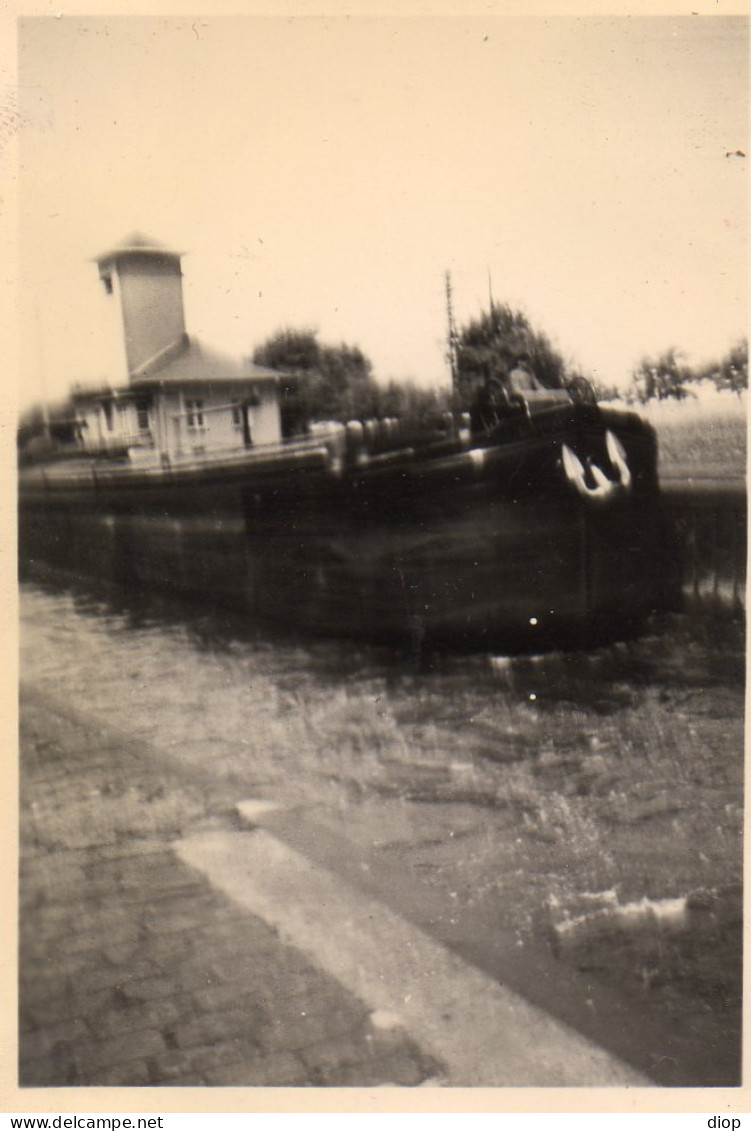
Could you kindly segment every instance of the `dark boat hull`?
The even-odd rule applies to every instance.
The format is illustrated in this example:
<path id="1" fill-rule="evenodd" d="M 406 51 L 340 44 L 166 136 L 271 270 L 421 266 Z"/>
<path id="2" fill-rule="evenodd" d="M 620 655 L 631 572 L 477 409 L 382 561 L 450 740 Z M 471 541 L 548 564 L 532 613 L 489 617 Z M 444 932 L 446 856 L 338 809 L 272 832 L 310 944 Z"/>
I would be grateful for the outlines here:
<path id="1" fill-rule="evenodd" d="M 609 418 L 595 410 L 572 406 L 526 424 L 513 423 L 501 434 L 468 444 L 448 435 L 419 450 L 372 451 L 338 465 L 324 449 L 287 465 L 266 463 L 179 475 L 99 475 L 95 485 L 67 480 L 22 488 L 20 516 L 21 560 L 44 560 L 66 570 L 118 583 L 209 599 L 296 629 L 406 641 L 416 649 L 430 642 L 455 646 L 535 649 L 626 634 L 660 603 L 660 528 L 654 436 L 636 417 Z M 631 488 L 602 504 L 575 491 L 561 469 L 563 443 L 605 466 L 605 428 L 617 429 L 634 475 Z"/>

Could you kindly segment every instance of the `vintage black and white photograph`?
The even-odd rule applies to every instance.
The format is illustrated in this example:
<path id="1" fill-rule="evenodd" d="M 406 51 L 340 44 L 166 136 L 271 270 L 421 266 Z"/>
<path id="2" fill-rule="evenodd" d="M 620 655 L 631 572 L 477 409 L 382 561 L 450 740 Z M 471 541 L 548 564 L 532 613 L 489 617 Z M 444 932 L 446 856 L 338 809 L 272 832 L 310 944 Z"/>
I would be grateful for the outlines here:
<path id="1" fill-rule="evenodd" d="M 91 1088 L 249 1089 L 339 1089 L 685 1089 L 741 1086 L 748 260 L 748 18 L 691 13 L 679 16 L 122 16 L 49 14 L 18 19 L 18 297 L 19 805 L 18 1088 L 71 1090 L 81 1112 Z"/>

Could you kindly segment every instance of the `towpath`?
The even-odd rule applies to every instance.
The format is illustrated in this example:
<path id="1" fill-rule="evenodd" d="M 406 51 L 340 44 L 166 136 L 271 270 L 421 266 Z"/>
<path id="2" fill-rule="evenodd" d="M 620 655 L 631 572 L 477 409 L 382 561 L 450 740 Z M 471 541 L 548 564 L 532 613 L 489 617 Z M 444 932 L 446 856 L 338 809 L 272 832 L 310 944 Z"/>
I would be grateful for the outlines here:
<path id="1" fill-rule="evenodd" d="M 22 696 L 21 777 L 20 1085 L 24 1086 L 117 1085 L 256 1085 L 279 1086 L 373 1084 L 418 1085 L 441 1070 L 403 1031 L 382 1025 L 362 1003 L 280 938 L 276 930 L 216 890 L 203 875 L 178 858 L 172 847 L 188 822 L 195 830 L 221 827 L 224 821 L 211 812 L 216 800 L 195 777 L 179 782 L 179 774 L 150 760 L 149 753 L 90 729 L 81 715 L 28 692 Z"/>
<path id="2" fill-rule="evenodd" d="M 116 1086 L 413 1086 L 429 1084 L 644 1084 L 638 1073 L 503 987 L 379 900 L 321 866 L 262 826 L 264 807 L 244 806 L 210 773 L 159 758 L 152 749 L 107 732 L 74 708 L 27 683 L 21 697 L 21 774 L 20 1083 L 22 1087 Z"/>

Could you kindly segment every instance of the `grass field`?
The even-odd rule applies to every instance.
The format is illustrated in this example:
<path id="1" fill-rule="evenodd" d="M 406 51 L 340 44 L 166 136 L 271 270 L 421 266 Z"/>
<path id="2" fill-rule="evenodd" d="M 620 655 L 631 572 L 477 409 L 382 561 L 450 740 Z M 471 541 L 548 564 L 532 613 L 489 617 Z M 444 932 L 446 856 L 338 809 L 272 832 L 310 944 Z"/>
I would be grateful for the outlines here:
<path id="1" fill-rule="evenodd" d="M 706 403 L 697 400 L 662 402 L 651 404 L 640 410 L 657 430 L 662 472 L 677 466 L 690 466 L 710 475 L 743 476 L 746 470 L 747 432 L 746 399 L 732 395 L 718 396 Z"/>

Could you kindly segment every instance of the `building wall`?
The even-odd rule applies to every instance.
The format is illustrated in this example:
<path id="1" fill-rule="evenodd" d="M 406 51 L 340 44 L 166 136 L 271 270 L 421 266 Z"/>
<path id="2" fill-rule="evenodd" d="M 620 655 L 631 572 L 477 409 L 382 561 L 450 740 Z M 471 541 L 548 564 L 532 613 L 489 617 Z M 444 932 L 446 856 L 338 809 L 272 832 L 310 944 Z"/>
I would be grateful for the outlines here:
<path id="1" fill-rule="evenodd" d="M 128 382 L 129 376 L 124 334 L 122 301 L 119 278 L 115 272 L 106 272 L 110 288 L 109 292 L 102 291 L 101 308 L 97 310 L 97 320 L 103 328 L 103 334 L 106 335 L 108 364 L 106 370 L 108 379 L 116 387 L 124 385 Z"/>
<path id="2" fill-rule="evenodd" d="M 238 390 L 207 391 L 179 389 L 143 393 L 143 401 L 149 400 L 147 429 L 143 427 L 145 421 L 143 411 L 139 414 L 139 397 L 111 400 L 107 411 L 104 397 L 78 402 L 76 416 L 84 426 L 81 431 L 81 445 L 88 450 L 129 447 L 152 447 L 171 456 L 236 449 L 244 447 L 244 431 L 239 404 L 244 397 L 259 401 L 248 408 L 251 442 L 254 446 L 278 442 L 281 438 L 280 415 L 275 386 L 259 387 L 247 386 Z M 232 411 L 235 401 L 238 405 L 238 412 Z"/>
<path id="3" fill-rule="evenodd" d="M 182 275 L 178 258 L 161 257 L 153 255 L 132 255 L 118 260 L 117 271 L 119 295 L 122 311 L 125 348 L 129 373 L 178 340 L 185 331 L 182 285 Z M 113 298 L 117 294 L 113 287 Z"/>
<path id="4" fill-rule="evenodd" d="M 80 433 L 82 446 L 87 450 L 118 449 L 126 447 L 151 445 L 156 437 L 156 431 L 153 410 L 149 410 L 149 427 L 147 431 L 142 427 L 143 417 L 139 416 L 137 404 L 131 401 L 109 401 L 109 412 L 105 409 L 104 398 L 92 398 L 91 401 L 79 402 L 76 412 L 76 417 L 83 425 Z"/>
<path id="5" fill-rule="evenodd" d="M 242 401 L 243 397 L 253 396 L 260 403 L 249 406 L 249 421 L 251 441 L 254 446 L 278 442 L 281 438 L 280 415 L 275 386 L 256 388 L 248 387 L 233 391 L 225 389 L 213 392 L 180 390 L 161 394 L 155 412 L 158 418 L 159 437 L 157 446 L 173 455 L 225 450 L 242 447 L 245 443 L 241 412 L 233 412 L 233 403 Z"/>
<path id="6" fill-rule="evenodd" d="M 275 443 L 281 441 L 281 421 L 277 387 L 272 385 L 259 387 L 259 405 L 251 410 L 251 425 L 254 443 L 259 444 Z"/>
<path id="7" fill-rule="evenodd" d="M 79 437 L 81 445 L 88 450 L 101 446 L 102 419 L 97 405 L 91 405 L 87 404 L 78 404 L 75 414 L 76 418 L 80 425 Z"/>

